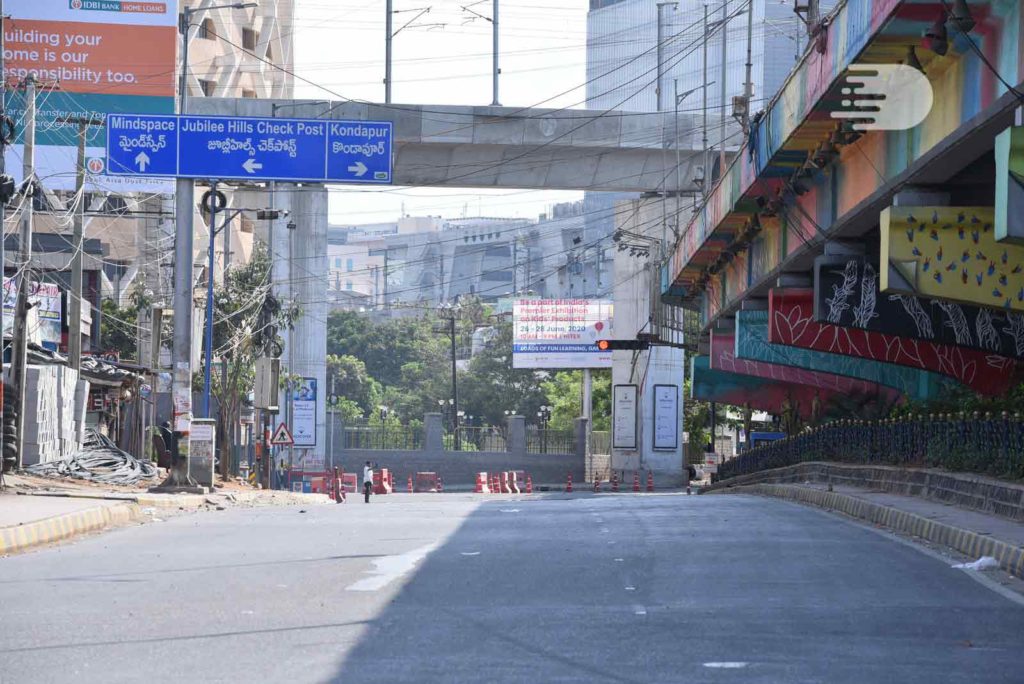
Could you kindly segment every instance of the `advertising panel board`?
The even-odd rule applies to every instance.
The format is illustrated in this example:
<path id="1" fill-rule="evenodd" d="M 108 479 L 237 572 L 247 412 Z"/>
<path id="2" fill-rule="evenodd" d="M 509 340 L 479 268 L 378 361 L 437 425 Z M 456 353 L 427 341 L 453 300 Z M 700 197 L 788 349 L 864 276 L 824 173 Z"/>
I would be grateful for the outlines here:
<path id="1" fill-rule="evenodd" d="M 513 368 L 567 369 L 592 368 L 612 368 L 612 352 L 597 350 L 596 340 L 610 336 L 614 306 L 610 300 L 572 299 L 517 299 L 513 304 Z"/>

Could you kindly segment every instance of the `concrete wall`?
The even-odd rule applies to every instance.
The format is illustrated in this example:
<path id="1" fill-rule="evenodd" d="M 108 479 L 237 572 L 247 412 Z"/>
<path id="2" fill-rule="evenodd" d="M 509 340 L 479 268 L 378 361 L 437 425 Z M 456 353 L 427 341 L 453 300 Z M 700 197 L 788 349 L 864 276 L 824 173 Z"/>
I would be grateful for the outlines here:
<path id="1" fill-rule="evenodd" d="M 508 470 L 524 470 L 531 476 L 534 486 L 545 485 L 564 486 L 568 472 L 572 472 L 573 481 L 577 484 L 584 482 L 584 458 L 577 454 L 524 454 L 518 455 L 502 452 L 446 452 L 363 450 L 346 450 L 335 457 L 335 465 L 344 468 L 346 472 L 360 472 L 367 459 L 383 468 L 388 468 L 394 473 L 396 485 L 401 492 L 405 490 L 407 478 L 417 472 L 434 472 L 440 475 L 446 488 L 465 488 L 474 485 L 477 473 L 482 472 L 494 473 Z"/>
<path id="2" fill-rule="evenodd" d="M 424 415 L 424 437 L 423 448 L 417 450 L 341 449 L 343 429 L 336 426 L 334 447 L 328 457 L 327 467 L 341 467 L 347 472 L 361 472 L 363 465 L 368 461 L 393 471 L 398 487 L 404 491 L 407 478 L 417 472 L 434 472 L 440 475 L 446 487 L 466 488 L 474 485 L 477 473 L 482 472 L 492 473 L 510 470 L 525 470 L 532 478 L 535 485 L 564 485 L 570 472 L 575 483 L 585 482 L 585 443 L 578 439 L 574 454 L 531 454 L 526 452 L 526 435 L 524 416 L 510 416 L 509 421 L 508 452 L 487 452 L 445 451 L 443 444 L 444 431 L 441 414 L 432 413 Z M 579 419 L 577 431 L 583 431 L 584 420 Z"/>

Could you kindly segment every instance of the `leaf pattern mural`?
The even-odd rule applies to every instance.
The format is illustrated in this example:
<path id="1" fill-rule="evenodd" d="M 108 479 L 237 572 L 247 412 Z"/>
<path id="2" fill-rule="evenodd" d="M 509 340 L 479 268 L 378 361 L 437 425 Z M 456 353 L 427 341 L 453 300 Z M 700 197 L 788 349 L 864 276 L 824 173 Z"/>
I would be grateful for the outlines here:
<path id="1" fill-rule="evenodd" d="M 855 328 L 846 328 L 813 321 L 813 289 L 773 289 L 769 296 L 769 317 L 771 324 L 768 333 L 768 342 L 777 345 L 784 345 L 850 356 L 940 373 L 968 386 L 977 392 L 989 395 L 1001 395 L 1008 391 L 1014 383 L 1013 372 L 1017 363 L 1012 359 L 953 345 L 946 345 L 918 339 L 871 332 Z M 992 335 L 997 334 L 993 326 Z"/>
<path id="2" fill-rule="evenodd" d="M 819 256 L 815 262 L 814 308 L 813 317 L 816 322 L 831 323 L 842 328 L 859 329 L 981 351 L 1019 361 L 1024 360 L 1024 345 L 1018 345 L 1011 318 L 1024 316 L 1024 314 L 996 308 L 980 307 L 948 301 L 902 294 L 876 293 L 874 313 L 878 314 L 867 321 L 858 322 L 851 307 L 834 316 L 828 300 L 832 298 L 835 290 L 846 282 L 845 273 L 847 268 L 856 269 L 859 274 L 874 263 L 862 256 Z M 983 318 L 989 316 L 997 334 L 995 342 L 989 334 L 984 344 L 976 336 L 979 315 Z M 865 295 L 862 278 L 857 278 L 852 287 L 850 298 L 855 301 L 864 301 Z"/>

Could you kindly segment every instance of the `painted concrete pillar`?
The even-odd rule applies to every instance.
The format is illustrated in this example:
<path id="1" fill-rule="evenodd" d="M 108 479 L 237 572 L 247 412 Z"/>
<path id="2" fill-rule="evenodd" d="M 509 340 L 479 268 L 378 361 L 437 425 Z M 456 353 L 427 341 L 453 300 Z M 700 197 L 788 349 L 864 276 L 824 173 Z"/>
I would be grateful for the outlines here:
<path id="1" fill-rule="evenodd" d="M 588 425 L 590 421 L 587 418 L 581 417 L 574 420 L 575 453 L 578 458 L 585 460 L 589 450 L 589 446 L 587 442 L 589 436 Z"/>
<path id="2" fill-rule="evenodd" d="M 310 448 L 296 447 L 293 463 L 298 464 L 306 471 L 322 471 L 325 466 L 326 436 L 326 332 L 327 307 L 324 294 L 327 269 L 326 245 L 328 219 L 326 187 L 318 185 L 306 186 L 289 186 L 288 191 L 277 195 L 291 195 L 291 213 L 286 222 L 294 222 L 294 229 L 275 227 L 275 243 L 278 243 L 278 233 L 285 232 L 285 257 L 288 253 L 287 241 L 290 241 L 290 250 L 288 287 L 292 300 L 302 311 L 288 337 L 288 344 L 285 350 L 283 366 L 287 366 L 291 374 L 316 380 L 316 445 Z"/>
<path id="3" fill-rule="evenodd" d="M 508 432 L 507 451 L 512 454 L 519 455 L 526 455 L 526 431 L 525 416 L 513 415 L 508 417 Z"/>
<path id="4" fill-rule="evenodd" d="M 444 449 L 443 441 L 444 431 L 442 420 L 442 414 L 438 413 L 428 413 L 424 415 L 424 441 L 423 450 L 428 453 L 442 453 Z"/>
<path id="5" fill-rule="evenodd" d="M 683 408 L 684 353 L 681 349 L 656 345 L 645 352 L 617 351 L 613 353 L 612 385 L 636 385 L 635 448 L 616 448 L 616 422 L 614 409 L 612 425 L 612 469 L 620 470 L 652 469 L 657 486 L 683 486 L 685 476 L 682 421 Z M 617 204 L 617 227 L 633 233 L 647 236 L 652 257 L 634 256 L 628 251 L 617 251 L 615 261 L 616 282 L 613 291 L 614 306 L 613 337 L 617 339 L 634 339 L 639 332 L 655 333 L 664 341 L 681 341 L 679 334 L 667 327 L 659 327 L 658 322 L 665 314 L 658 309 L 663 306 L 656 295 L 660 289 L 655 240 L 664 240 L 668 246 L 671 235 L 666 232 L 681 210 L 672 198 L 664 207 L 660 198 L 645 198 Z M 659 427 L 656 441 L 655 420 L 657 414 Z"/>

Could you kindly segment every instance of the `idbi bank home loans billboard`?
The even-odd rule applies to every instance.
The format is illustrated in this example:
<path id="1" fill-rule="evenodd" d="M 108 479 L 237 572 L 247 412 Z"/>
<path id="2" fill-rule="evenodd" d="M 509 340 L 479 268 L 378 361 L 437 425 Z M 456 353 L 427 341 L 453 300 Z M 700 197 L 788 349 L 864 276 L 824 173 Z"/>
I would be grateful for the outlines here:
<path id="1" fill-rule="evenodd" d="M 612 368 L 612 351 L 599 351 L 596 344 L 597 340 L 611 337 L 613 306 L 610 300 L 566 299 L 517 299 L 513 304 L 514 333 L 513 338 L 513 368 L 563 369 Z"/>
<path id="2" fill-rule="evenodd" d="M 177 28 L 177 0 L 9 0 L 3 4 L 8 16 L 3 23 L 5 61 L 3 76 L 9 87 L 22 82 L 32 72 L 41 84 L 37 93 L 36 172 L 48 189 L 74 189 L 78 125 L 54 123 L 64 117 L 86 117 L 102 120 L 110 113 L 174 114 Z M 103 126 L 92 126 L 87 133 L 87 185 L 89 190 L 122 192 L 143 191 L 173 191 L 173 185 L 167 180 L 105 176 L 105 132 Z M 24 132 L 25 96 L 22 90 L 14 89 L 6 94 L 7 113 L 16 123 L 16 144 L 6 148 L 7 171 L 21 182 Z"/>

